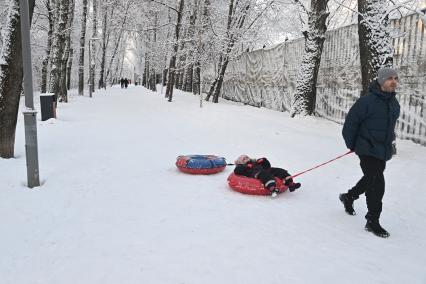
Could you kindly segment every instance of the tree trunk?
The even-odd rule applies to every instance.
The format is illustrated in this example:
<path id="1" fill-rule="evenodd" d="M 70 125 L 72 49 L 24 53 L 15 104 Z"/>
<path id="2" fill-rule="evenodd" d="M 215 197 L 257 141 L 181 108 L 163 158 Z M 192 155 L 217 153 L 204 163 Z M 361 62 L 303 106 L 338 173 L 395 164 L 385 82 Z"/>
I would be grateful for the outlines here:
<path id="1" fill-rule="evenodd" d="M 186 69 L 184 79 L 184 91 L 188 92 L 192 92 L 193 83 L 194 69 L 194 65 L 190 63 Z"/>
<path id="2" fill-rule="evenodd" d="M 235 18 L 236 9 L 238 5 L 234 5 L 234 0 L 230 0 L 228 18 L 227 35 L 226 44 L 226 48 L 225 53 L 221 60 L 219 72 L 216 81 L 217 81 L 214 87 L 213 96 L 213 102 L 218 103 L 219 98 L 227 66 L 229 62 L 229 57 L 232 51 L 236 41 L 239 36 L 240 31 L 244 25 L 245 20 L 250 6 L 248 5 L 242 8 L 243 10 L 239 16 Z M 236 25 L 235 30 L 231 30 L 231 26 Z"/>
<path id="3" fill-rule="evenodd" d="M 96 62 L 95 58 L 96 54 L 96 44 L 94 44 L 94 41 L 91 41 L 92 44 L 91 49 L 91 58 L 92 62 L 88 63 L 90 64 L 90 68 L 89 69 L 91 73 L 91 83 L 92 93 L 95 92 L 95 76 Z M 92 38 L 97 38 L 97 10 L 98 10 L 97 6 L 98 1 L 96 0 L 92 0 L 93 16 L 93 21 Z"/>
<path id="4" fill-rule="evenodd" d="M 175 81 L 175 75 L 176 59 L 177 55 L 178 47 L 179 34 L 182 20 L 184 3 L 184 0 L 180 0 L 179 4 L 177 22 L 175 30 L 175 41 L 173 49 L 173 52 L 170 61 L 169 68 L 169 75 L 166 92 L 166 99 L 167 97 L 169 102 L 173 101 L 172 100 L 173 94 L 173 88 Z"/>
<path id="5" fill-rule="evenodd" d="M 210 88 L 205 99 L 207 101 L 209 101 L 215 89 L 216 85 L 218 81 L 218 77 L 216 77 L 212 83 L 211 82 Z"/>
<path id="6" fill-rule="evenodd" d="M 170 103 L 172 100 L 171 98 L 173 94 L 173 90 L 175 78 L 175 70 L 174 70 L 176 62 L 176 56 L 172 55 L 170 59 L 167 83 L 165 97 L 169 99 L 168 100 Z"/>
<path id="7" fill-rule="evenodd" d="M 195 34 L 196 30 L 195 26 L 197 19 L 198 14 L 197 14 L 199 7 L 200 3 L 198 0 L 194 0 L 193 7 L 192 16 L 191 14 L 190 19 L 189 26 L 187 36 L 189 40 L 189 49 L 186 56 L 188 64 L 184 71 L 183 86 L 183 90 L 188 92 L 192 92 L 193 85 L 194 65 L 194 53 L 193 51 L 196 47 Z"/>
<path id="8" fill-rule="evenodd" d="M 214 103 L 218 103 L 219 101 L 219 97 L 223 83 L 224 77 L 228 63 L 229 63 L 229 59 L 226 57 L 224 60 L 223 65 L 222 63 L 221 67 L 217 81 L 217 82 L 214 89 L 213 98 L 212 102 Z"/>
<path id="9" fill-rule="evenodd" d="M 145 63 L 144 67 L 143 80 L 142 84 L 145 88 L 150 89 L 151 86 L 150 83 L 151 74 L 150 76 L 151 70 L 151 60 L 153 53 L 151 49 L 152 49 L 151 39 L 150 34 L 147 34 L 146 45 L 146 50 L 144 58 L 145 58 Z"/>
<path id="10" fill-rule="evenodd" d="M 121 63 L 118 65 L 120 68 L 119 77 L 122 77 L 123 70 L 124 66 L 125 54 L 126 50 L 125 52 L 126 47 L 124 46 L 127 40 L 126 41 L 126 37 L 125 40 L 122 41 L 120 47 L 121 45 L 120 51 L 121 49 L 121 60 L 119 62 Z M 127 77 L 126 79 L 128 79 Z"/>
<path id="11" fill-rule="evenodd" d="M 223 53 L 219 56 L 218 72 L 217 76 L 211 85 L 209 92 L 206 97 L 206 101 L 208 101 L 212 95 L 213 97 L 213 102 L 217 103 L 220 93 L 223 82 L 224 77 L 229 60 L 230 53 L 232 52 L 235 42 L 237 39 L 238 35 L 237 35 L 243 26 L 248 10 L 250 6 L 248 5 L 246 6 L 239 16 L 235 16 L 238 5 L 238 0 L 235 5 L 234 0 L 230 0 L 228 7 L 228 14 L 227 29 L 225 41 L 223 45 Z M 230 28 L 234 26 L 234 29 Z"/>
<path id="12" fill-rule="evenodd" d="M 69 50 L 69 58 L 67 66 L 67 72 L 66 79 L 67 77 L 66 88 L 68 90 L 70 90 L 71 78 L 72 65 L 73 61 L 74 51 L 71 47 Z"/>
<path id="13" fill-rule="evenodd" d="M 154 92 L 156 92 L 156 74 L 155 69 L 152 69 L 150 73 L 150 84 L 149 89 Z"/>
<path id="14" fill-rule="evenodd" d="M 184 72 L 180 71 L 177 73 L 176 88 L 176 89 L 183 90 L 182 85 L 183 87 L 183 73 Z"/>
<path id="15" fill-rule="evenodd" d="M 58 0 L 56 3 L 56 8 L 57 18 L 56 16 L 57 29 L 55 30 L 52 49 L 52 54 L 51 83 L 51 91 L 56 97 L 62 101 L 66 101 L 66 97 L 62 92 L 62 85 L 65 81 L 65 74 L 66 76 L 65 68 L 66 66 L 63 61 L 64 55 L 64 51 L 66 43 L 66 35 L 64 32 L 67 28 L 68 19 L 69 1 L 67 0 Z"/>
<path id="16" fill-rule="evenodd" d="M 156 70 L 155 68 L 157 67 L 156 64 L 151 64 L 151 69 L 149 73 L 150 77 L 150 88 L 149 88 L 151 91 L 155 92 L 157 91 L 156 86 Z M 152 46 L 155 46 L 156 48 L 157 36 L 157 29 L 155 28 L 153 30 L 153 35 Z M 154 27 L 156 27 L 158 26 L 158 12 L 154 12 Z M 153 53 L 154 50 L 151 48 L 149 52 L 151 54 L 150 58 L 154 58 L 155 55 Z"/>
<path id="17" fill-rule="evenodd" d="M 162 86 L 166 86 L 167 89 L 168 68 L 167 67 L 167 52 L 166 55 L 164 57 L 164 63 L 162 75 Z M 170 25 L 172 20 L 171 17 L 170 9 L 168 9 L 168 23 L 169 25 L 167 29 L 167 34 L 166 38 L 169 38 L 171 33 L 171 30 Z M 167 99 L 167 94 L 166 97 Z"/>
<path id="18" fill-rule="evenodd" d="M 5 158 L 12 158 L 14 154 L 15 136 L 20 96 L 22 90 L 23 70 L 21 32 L 19 12 L 19 0 L 12 0 L 9 7 L 8 22 L 5 30 L 6 32 L 0 56 L 0 66 L 1 70 L 0 75 L 0 157 Z M 35 0 L 29 0 L 29 14 L 31 22 L 35 4 Z"/>
<path id="19" fill-rule="evenodd" d="M 145 63 L 143 76 L 142 81 L 142 86 L 146 88 L 148 88 L 148 83 L 149 77 L 148 79 L 149 73 L 149 62 L 148 55 L 149 54 L 145 53 Z"/>
<path id="20" fill-rule="evenodd" d="M 308 30 L 304 32 L 305 40 L 305 52 L 303 56 L 296 83 L 295 101 L 292 106 L 291 115 L 293 117 L 297 115 L 313 115 L 315 110 L 316 96 L 316 87 L 317 79 L 325 37 L 325 33 L 327 29 L 326 20 L 329 14 L 327 11 L 327 4 L 328 0 L 321 1 L 319 0 L 311 0 L 311 10 L 308 14 Z"/>
<path id="21" fill-rule="evenodd" d="M 78 73 L 78 93 L 80 96 L 84 95 L 83 90 L 84 92 L 84 72 L 85 42 L 86 36 L 87 14 L 87 0 L 82 0 L 83 12 L 82 11 L 81 23 L 80 44 L 79 62 Z"/>
<path id="22" fill-rule="evenodd" d="M 166 68 L 163 69 L 162 80 L 162 85 L 165 86 L 166 86 L 167 83 L 168 69 Z"/>
<path id="23" fill-rule="evenodd" d="M 210 86 L 209 92 L 208 92 L 206 97 L 205 100 L 208 101 L 209 101 L 211 96 L 212 96 L 214 92 L 219 79 L 219 75 L 221 70 L 222 63 L 224 59 L 224 58 L 221 54 L 219 57 L 217 69 L 216 74 L 217 74 L 215 79 L 213 81 Z"/>
<path id="24" fill-rule="evenodd" d="M 61 84 L 60 101 L 63 102 L 68 102 L 67 89 L 68 91 L 67 84 L 68 79 L 67 74 L 68 74 L 67 69 L 72 69 L 68 65 L 68 61 L 70 57 L 71 41 L 71 35 L 73 24 L 74 15 L 75 1 L 73 0 L 69 0 L 68 7 L 68 21 L 66 25 L 66 29 L 65 42 L 64 52 L 61 61 L 61 67 L 60 86 Z"/>
<path id="25" fill-rule="evenodd" d="M 184 85 L 183 85 L 185 73 L 185 68 L 184 68 L 189 60 L 185 51 L 185 43 L 188 39 L 188 29 L 187 27 L 182 30 L 183 25 L 182 27 L 181 25 L 181 35 L 183 32 L 183 36 L 178 49 L 178 53 L 176 66 L 177 72 L 175 75 L 175 88 L 180 90 L 184 90 Z"/>
<path id="26" fill-rule="evenodd" d="M 121 30 L 119 35 L 117 39 L 116 38 L 115 47 L 113 50 L 113 53 L 110 59 L 109 66 L 107 70 L 106 76 L 107 80 L 111 78 L 110 77 L 112 73 L 112 66 L 115 58 L 117 54 L 118 48 L 121 42 L 121 39 L 123 34 L 123 30 Z M 116 73 L 118 73 L 117 71 Z M 117 70 L 118 72 L 118 69 Z"/>
<path id="27" fill-rule="evenodd" d="M 53 10 L 51 6 L 51 1 L 53 0 L 47 0 L 46 3 L 46 7 L 48 14 L 49 30 L 48 28 L 47 41 L 46 53 L 45 57 L 42 62 L 41 81 L 41 93 L 46 93 L 47 89 L 47 81 L 48 67 L 50 60 L 50 58 L 52 43 L 54 24 L 54 19 Z"/>
<path id="28" fill-rule="evenodd" d="M 194 65 L 193 81 L 193 85 L 192 89 L 194 95 L 201 94 L 201 59 L 202 53 L 201 55 L 203 45 L 202 36 L 203 32 L 207 29 L 208 21 L 209 10 L 210 4 L 210 0 L 204 0 L 202 8 L 202 14 L 199 20 L 200 24 L 200 27 L 198 27 L 197 50 L 196 59 Z"/>
<path id="29" fill-rule="evenodd" d="M 98 87 L 99 89 L 107 87 L 106 86 L 106 82 L 104 81 L 105 67 L 106 59 L 107 43 L 107 39 L 106 35 L 107 35 L 106 29 L 107 31 L 108 12 L 107 8 L 108 6 L 103 3 L 103 13 L 102 32 L 103 30 L 102 37 L 102 56 L 100 70 L 99 82 Z"/>
<path id="30" fill-rule="evenodd" d="M 194 65 L 193 73 L 192 90 L 193 94 L 196 95 L 200 94 L 201 92 L 201 68 L 200 61 L 196 61 Z"/>
<path id="31" fill-rule="evenodd" d="M 362 81 L 362 87 L 361 96 L 367 94 L 370 82 L 376 77 L 378 69 L 383 66 L 391 67 L 393 63 L 393 53 L 390 34 L 390 23 L 387 11 L 387 0 L 358 0 L 358 10 L 359 14 L 358 19 L 358 29 L 361 67 Z M 379 23 L 377 20 L 378 18 L 382 20 Z"/>

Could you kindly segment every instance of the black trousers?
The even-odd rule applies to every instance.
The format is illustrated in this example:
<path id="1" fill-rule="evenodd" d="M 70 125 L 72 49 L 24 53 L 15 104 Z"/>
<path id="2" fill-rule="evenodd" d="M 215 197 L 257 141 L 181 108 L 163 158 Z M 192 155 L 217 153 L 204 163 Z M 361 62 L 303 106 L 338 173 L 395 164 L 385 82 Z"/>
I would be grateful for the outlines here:
<path id="1" fill-rule="evenodd" d="M 272 167 L 269 169 L 263 170 L 258 173 L 257 176 L 258 179 L 261 180 L 262 184 L 265 185 L 268 181 L 276 179 L 274 178 L 276 177 L 282 179 L 290 175 L 287 171 L 281 168 L 276 168 Z"/>
<path id="2" fill-rule="evenodd" d="M 365 193 L 368 211 L 367 215 L 365 216 L 367 220 L 378 220 L 382 211 L 382 199 L 384 195 L 385 189 L 385 182 L 383 173 L 386 166 L 386 162 L 371 156 L 359 156 L 360 160 L 360 164 L 362 171 L 364 175 L 353 188 L 348 191 L 349 196 L 351 196 L 354 200 L 358 199 L 359 195 Z"/>

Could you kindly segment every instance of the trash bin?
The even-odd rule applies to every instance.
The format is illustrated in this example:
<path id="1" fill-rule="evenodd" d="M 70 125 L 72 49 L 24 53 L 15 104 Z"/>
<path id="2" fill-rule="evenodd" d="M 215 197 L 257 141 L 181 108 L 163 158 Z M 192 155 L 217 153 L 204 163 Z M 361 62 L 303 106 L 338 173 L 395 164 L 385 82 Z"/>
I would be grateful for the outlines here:
<path id="1" fill-rule="evenodd" d="M 54 94 L 48 93 L 46 94 L 41 94 L 40 97 L 41 117 L 42 122 L 51 118 L 56 118 L 56 97 Z"/>

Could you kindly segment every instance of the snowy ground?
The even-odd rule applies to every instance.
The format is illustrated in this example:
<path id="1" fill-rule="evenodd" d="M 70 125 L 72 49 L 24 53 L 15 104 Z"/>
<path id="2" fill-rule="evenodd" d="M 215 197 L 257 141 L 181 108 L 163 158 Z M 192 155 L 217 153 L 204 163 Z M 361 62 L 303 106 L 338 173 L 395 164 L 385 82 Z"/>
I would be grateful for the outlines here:
<path id="1" fill-rule="evenodd" d="M 198 96 L 175 92 L 174 102 L 168 103 L 163 96 L 132 85 L 128 90 L 113 88 L 94 94 L 94 98 L 71 96 L 69 104 L 59 104 L 57 120 L 38 121 L 38 134 L 41 187 L 28 189 L 26 183 L 23 116 L 20 112 L 16 136 L 15 159 L 0 159 L 0 284 L 47 283 L 51 284 L 182 283 L 218 284 L 223 283 L 426 283 L 426 194 L 423 182 L 425 172 L 426 148 L 407 141 L 398 141 L 398 155 L 388 163 L 385 174 L 387 185 L 381 222 L 391 234 L 390 239 L 381 239 L 363 230 L 366 208 L 364 196 L 355 203 L 356 216 L 346 215 L 337 196 L 358 181 L 361 174 L 356 155 L 351 155 L 298 177 L 303 187 L 295 193 L 285 192 L 277 198 L 244 195 L 228 189 L 226 179 L 233 167 L 213 176 L 195 176 L 179 173 L 174 164 L 177 156 L 183 154 L 214 154 L 226 157 L 230 163 L 240 154 L 268 157 L 272 163 L 296 173 L 347 152 L 341 137 L 341 126 L 319 118 L 290 119 L 288 114 L 226 102 L 218 104 L 206 103 L 200 109 Z"/>

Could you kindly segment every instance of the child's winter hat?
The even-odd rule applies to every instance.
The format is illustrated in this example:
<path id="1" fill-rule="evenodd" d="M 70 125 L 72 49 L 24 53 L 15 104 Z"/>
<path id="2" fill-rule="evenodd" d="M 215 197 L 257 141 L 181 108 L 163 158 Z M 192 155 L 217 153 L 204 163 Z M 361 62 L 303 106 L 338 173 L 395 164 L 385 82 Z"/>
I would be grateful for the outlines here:
<path id="1" fill-rule="evenodd" d="M 378 70 L 377 79 L 378 83 L 382 86 L 386 80 L 392 77 L 397 77 L 398 75 L 396 70 L 392 68 L 387 67 L 383 67 Z"/>
<path id="2" fill-rule="evenodd" d="M 245 164 L 249 159 L 250 161 L 250 157 L 248 155 L 242 154 L 244 155 L 240 155 L 234 163 L 237 164 Z"/>

